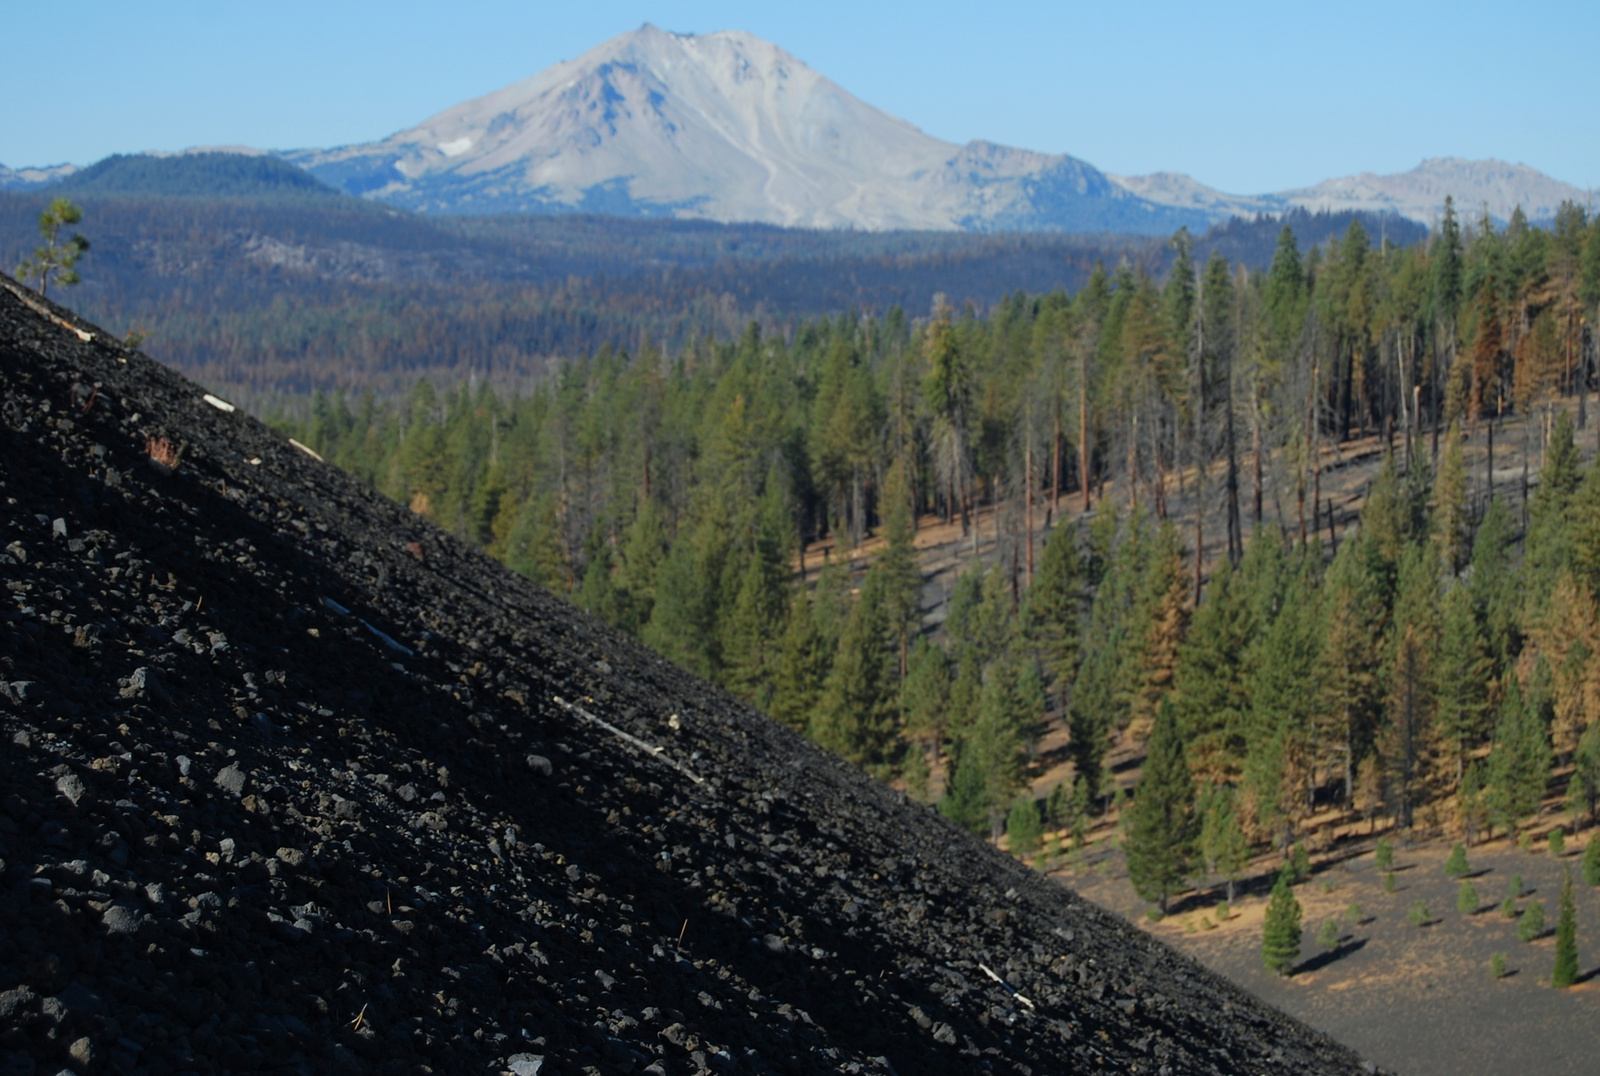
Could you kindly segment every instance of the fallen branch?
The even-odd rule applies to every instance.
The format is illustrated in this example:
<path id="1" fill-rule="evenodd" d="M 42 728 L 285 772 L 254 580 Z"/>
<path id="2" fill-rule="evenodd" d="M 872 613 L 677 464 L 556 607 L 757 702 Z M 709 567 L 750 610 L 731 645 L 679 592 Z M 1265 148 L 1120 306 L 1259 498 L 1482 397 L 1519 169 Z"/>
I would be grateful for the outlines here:
<path id="1" fill-rule="evenodd" d="M 705 779 L 696 774 L 680 763 L 665 754 L 665 749 L 659 746 L 652 745 L 575 705 L 568 702 L 559 696 L 551 696 L 554 702 L 568 711 L 612 733 L 621 739 L 659 761 L 683 774 L 696 784 L 705 784 Z"/>

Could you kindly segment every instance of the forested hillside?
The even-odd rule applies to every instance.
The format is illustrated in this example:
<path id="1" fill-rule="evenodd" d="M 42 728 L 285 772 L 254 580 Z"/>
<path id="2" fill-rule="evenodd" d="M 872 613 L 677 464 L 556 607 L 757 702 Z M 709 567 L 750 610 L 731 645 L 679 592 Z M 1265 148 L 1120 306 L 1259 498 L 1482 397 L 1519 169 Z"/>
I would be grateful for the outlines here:
<path id="1" fill-rule="evenodd" d="M 1150 892 L 1168 892 L 1193 866 L 1199 832 L 1285 841 L 1318 800 L 1432 825 L 1458 812 L 1469 827 L 1514 825 L 1557 755 L 1586 759 L 1573 794 L 1591 805 L 1600 776 L 1599 694 L 1600 470 L 1584 467 L 1568 413 L 1584 428 L 1595 359 L 1587 322 L 1600 298 L 1600 228 L 1570 206 L 1552 228 L 1459 226 L 1452 212 L 1427 245 L 1375 249 L 1359 223 L 1330 248 L 1303 255 L 1286 229 L 1268 271 L 1254 274 L 1215 255 L 1198 265 L 1182 232 L 1164 283 L 1130 265 L 1095 271 L 1076 294 L 1013 295 L 986 319 L 945 310 L 926 324 L 858 316 L 805 323 L 788 342 L 749 329 L 736 343 L 598 354 L 571 364 L 527 396 L 508 400 L 483 386 L 438 392 L 425 382 L 399 407 L 321 394 L 296 435 L 398 498 L 850 758 L 921 789 L 932 766 L 950 772 L 941 807 L 976 829 L 997 828 L 1022 787 L 1041 726 L 1066 721 L 1079 780 L 1052 798 L 1060 819 L 1095 809 L 1111 739 L 1131 733 L 1187 760 L 1162 801 L 1184 805 L 1174 844 L 1149 849 Z M 925 634 L 914 528 L 932 515 L 972 535 L 992 527 L 993 555 L 962 579 L 937 638 Z M 1323 488 L 1346 443 L 1384 433 L 1393 449 L 1363 498 L 1359 525 L 1336 528 Z M 1467 476 L 1465 452 L 1514 424 L 1543 465 L 1532 498 Z M 793 568 L 808 544 L 824 540 L 841 554 L 802 582 Z M 871 541 L 870 558 L 842 555 Z"/>
<path id="2" fill-rule="evenodd" d="M 284 162 L 226 154 L 172 158 L 113 158 L 72 177 L 65 186 L 33 194 L 0 194 L 0 265 L 10 271 L 38 244 L 36 221 L 51 195 L 67 193 L 86 209 L 82 229 L 93 243 L 72 301 L 103 324 L 142 333 L 145 349 L 211 386 L 260 409 L 322 388 L 396 396 L 424 374 L 443 387 L 474 378 L 521 390 L 566 360 L 609 345 L 636 353 L 650 341 L 675 353 L 697 339 L 734 340 L 751 321 L 788 340 L 800 321 L 852 310 L 883 317 L 895 306 L 923 318 L 941 293 L 959 311 L 969 303 L 984 313 L 1008 293 L 1081 289 L 1097 260 L 1161 274 L 1172 256 L 1162 243 L 1142 237 L 999 234 L 827 232 L 666 220 L 626 220 L 584 216 L 425 218 L 335 194 Z M 1198 244 L 1227 243 L 1231 257 L 1261 267 L 1270 258 L 1276 223 L 1236 222 Z M 1345 228 L 1351 215 L 1297 215 L 1292 222 L 1304 247 Z M 1374 236 L 1417 238 L 1415 225 L 1363 216 Z"/>

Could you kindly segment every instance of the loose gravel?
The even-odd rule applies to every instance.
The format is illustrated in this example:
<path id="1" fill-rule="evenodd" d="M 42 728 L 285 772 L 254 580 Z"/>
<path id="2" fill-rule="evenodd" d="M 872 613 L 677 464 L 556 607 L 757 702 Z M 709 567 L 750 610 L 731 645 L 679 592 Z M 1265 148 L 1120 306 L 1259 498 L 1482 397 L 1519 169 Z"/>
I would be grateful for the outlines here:
<path id="1" fill-rule="evenodd" d="M 1372 1070 L 1349 1052 L 515 575 L 63 309 L 7 284 L 0 302 L 0 1076 L 54 1073 L 899 1073 L 1353 1073 Z"/>

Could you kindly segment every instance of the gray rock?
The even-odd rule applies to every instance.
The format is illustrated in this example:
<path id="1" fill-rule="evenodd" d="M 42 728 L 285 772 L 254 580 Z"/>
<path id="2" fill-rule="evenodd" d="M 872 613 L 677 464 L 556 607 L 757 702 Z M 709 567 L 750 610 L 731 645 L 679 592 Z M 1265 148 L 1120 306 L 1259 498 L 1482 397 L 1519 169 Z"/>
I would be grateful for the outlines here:
<path id="1" fill-rule="evenodd" d="M 942 1044 L 953 1046 L 957 1044 L 957 1037 L 951 1026 L 943 1022 L 933 1023 L 932 1034 L 934 1039 Z"/>
<path id="2" fill-rule="evenodd" d="M 543 1056 L 529 1053 L 520 1053 L 511 1056 L 508 1060 L 507 1067 L 515 1076 L 537 1076 L 541 1070 L 544 1062 Z"/>
<path id="3" fill-rule="evenodd" d="M 138 912 L 125 904 L 118 903 L 106 910 L 102 916 L 102 924 L 110 935 L 135 935 L 143 924 Z"/>
<path id="4" fill-rule="evenodd" d="M 38 997 L 27 985 L 0 992 L 0 1020 L 12 1020 L 33 1007 L 38 1002 Z"/>
<path id="5" fill-rule="evenodd" d="M 75 806 L 81 801 L 87 791 L 87 787 L 82 779 L 76 774 L 68 773 L 58 778 L 56 782 L 56 790 Z"/>
<path id="6" fill-rule="evenodd" d="M 529 770 L 542 776 L 551 776 L 553 772 L 553 765 L 547 757 L 536 754 L 528 754 L 526 762 Z"/>
<path id="7" fill-rule="evenodd" d="M 88 1072 L 94 1067 L 98 1054 L 91 1039 L 87 1036 L 83 1036 L 72 1042 L 68 1049 L 68 1053 L 74 1068 L 79 1072 Z"/>
<path id="8" fill-rule="evenodd" d="M 247 781 L 246 775 L 240 770 L 236 764 L 230 764 L 218 772 L 214 780 L 215 784 L 236 797 L 241 796 Z"/>

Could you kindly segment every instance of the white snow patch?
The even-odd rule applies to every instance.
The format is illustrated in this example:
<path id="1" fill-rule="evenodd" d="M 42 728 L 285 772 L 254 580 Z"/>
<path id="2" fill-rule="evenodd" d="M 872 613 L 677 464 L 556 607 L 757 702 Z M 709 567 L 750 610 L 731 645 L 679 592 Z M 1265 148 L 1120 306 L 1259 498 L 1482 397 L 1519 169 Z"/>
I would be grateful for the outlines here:
<path id="1" fill-rule="evenodd" d="M 447 157 L 456 157 L 467 151 L 471 147 L 473 139 L 469 136 L 438 144 L 438 150 Z"/>

